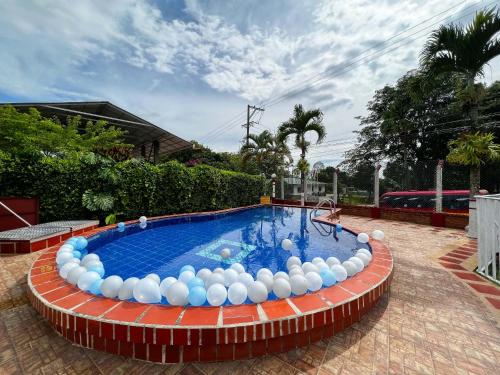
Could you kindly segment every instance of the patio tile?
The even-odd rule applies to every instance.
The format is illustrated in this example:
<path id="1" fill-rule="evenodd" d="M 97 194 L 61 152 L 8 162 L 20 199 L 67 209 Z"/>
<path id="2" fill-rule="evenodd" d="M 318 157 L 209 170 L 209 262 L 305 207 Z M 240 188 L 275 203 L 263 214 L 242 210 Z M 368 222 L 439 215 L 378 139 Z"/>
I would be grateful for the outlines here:
<path id="1" fill-rule="evenodd" d="M 261 306 L 265 312 L 269 320 L 272 320 L 296 315 L 293 309 L 286 300 L 276 300 L 278 301 L 266 302 L 262 303 Z"/>
<path id="2" fill-rule="evenodd" d="M 72 310 L 78 313 L 97 317 L 103 314 L 111 308 L 121 302 L 111 299 L 95 297 Z"/>
<path id="3" fill-rule="evenodd" d="M 238 306 L 228 306 L 223 308 L 223 324 L 235 324 L 242 323 L 246 322 L 259 321 L 259 317 L 256 305 L 242 305 Z"/>
<path id="4" fill-rule="evenodd" d="M 139 323 L 150 324 L 157 324 L 172 325 L 176 323 L 183 309 L 182 307 L 164 306 L 152 306 L 142 317 L 139 321 Z"/>
<path id="5" fill-rule="evenodd" d="M 220 309 L 219 307 L 201 307 L 199 308 L 192 308 L 186 309 L 183 315 L 179 324 L 182 325 L 217 325 Z"/>
<path id="6" fill-rule="evenodd" d="M 139 317 L 146 309 L 151 306 L 137 303 L 127 302 L 126 301 L 121 303 L 103 316 L 103 318 L 113 320 L 118 320 L 123 321 L 132 322 L 136 321 Z"/>
<path id="7" fill-rule="evenodd" d="M 311 294 L 312 295 L 307 295 L 296 297 L 290 299 L 293 304 L 302 312 L 306 312 L 315 310 L 329 306 L 317 295 Z"/>

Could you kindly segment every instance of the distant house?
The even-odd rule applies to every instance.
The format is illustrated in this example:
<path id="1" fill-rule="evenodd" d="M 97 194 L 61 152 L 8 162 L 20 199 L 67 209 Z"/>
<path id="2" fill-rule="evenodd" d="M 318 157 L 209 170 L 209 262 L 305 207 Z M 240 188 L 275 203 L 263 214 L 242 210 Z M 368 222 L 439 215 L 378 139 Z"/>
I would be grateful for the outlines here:
<path id="1" fill-rule="evenodd" d="M 300 178 L 296 177 L 284 177 L 285 188 L 285 192 L 287 196 L 291 196 L 293 198 L 300 198 L 301 190 L 301 182 Z M 317 197 L 326 195 L 326 183 L 312 180 L 307 180 L 306 192 L 308 196 L 317 196 Z"/>
<path id="2" fill-rule="evenodd" d="M 32 107 L 37 109 L 44 117 L 51 118 L 57 117 L 64 124 L 68 116 L 81 116 L 82 120 L 104 120 L 117 127 L 127 131 L 124 137 L 126 142 L 134 145 L 133 156 L 141 156 L 145 159 L 153 162 L 157 162 L 160 156 L 170 154 L 177 151 L 192 147 L 191 143 L 173 134 L 168 131 L 137 116 L 107 101 L 94 101 L 90 102 L 69 102 L 13 103 L 1 103 L 0 105 L 11 105 L 19 111 L 25 111 Z"/>

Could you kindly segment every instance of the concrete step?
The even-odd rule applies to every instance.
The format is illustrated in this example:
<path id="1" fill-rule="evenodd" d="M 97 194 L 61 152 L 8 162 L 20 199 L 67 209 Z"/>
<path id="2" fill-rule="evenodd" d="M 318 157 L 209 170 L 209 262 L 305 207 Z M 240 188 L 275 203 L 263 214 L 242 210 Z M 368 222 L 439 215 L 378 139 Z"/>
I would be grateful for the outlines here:
<path id="1" fill-rule="evenodd" d="M 34 225 L 30 227 L 26 227 L 0 232 L 0 254 L 5 254 L 28 253 L 42 250 L 62 242 L 71 237 L 80 235 L 97 227 L 99 223 L 97 220 L 68 220 L 64 221 L 57 221 Z"/>

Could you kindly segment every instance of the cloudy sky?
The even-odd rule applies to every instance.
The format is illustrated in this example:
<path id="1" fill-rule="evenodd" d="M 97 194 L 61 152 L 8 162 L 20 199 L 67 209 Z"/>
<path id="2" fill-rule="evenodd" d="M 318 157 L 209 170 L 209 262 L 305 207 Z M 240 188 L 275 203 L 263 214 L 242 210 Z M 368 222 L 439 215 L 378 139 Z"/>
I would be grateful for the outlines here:
<path id="1" fill-rule="evenodd" d="M 476 9 L 499 2 L 447 0 L 432 1 L 400 0 L 299 1 L 291 0 L 248 1 L 146 0 L 85 1 L 45 0 L 2 0 L 0 6 L 0 102 L 40 101 L 108 100 L 188 140 L 198 140 L 217 150 L 236 151 L 245 130 L 240 126 L 246 121 L 246 104 L 262 105 L 265 110 L 254 130 L 274 129 L 290 116 L 295 102 L 308 107 L 319 107 L 324 111 L 329 143 L 311 150 L 311 158 L 336 161 L 347 147 L 358 124 L 354 117 L 365 113 L 366 104 L 376 89 L 393 82 L 400 76 L 418 65 L 418 54 L 429 32 L 443 22 L 468 22 Z M 494 60 L 485 80 L 490 81 L 498 78 L 498 62 Z"/>

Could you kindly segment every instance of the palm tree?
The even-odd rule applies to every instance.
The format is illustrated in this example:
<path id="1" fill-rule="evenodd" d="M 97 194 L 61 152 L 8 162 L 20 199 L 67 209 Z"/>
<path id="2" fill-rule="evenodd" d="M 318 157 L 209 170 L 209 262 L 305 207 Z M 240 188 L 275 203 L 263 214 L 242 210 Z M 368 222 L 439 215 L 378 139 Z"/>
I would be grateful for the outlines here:
<path id="1" fill-rule="evenodd" d="M 249 143 L 242 145 L 241 152 L 243 157 L 243 161 L 246 162 L 250 159 L 254 159 L 260 171 L 266 175 L 266 177 L 270 177 L 272 173 L 282 171 L 287 161 L 292 162 L 291 152 L 285 142 L 281 141 L 269 131 L 265 130 L 259 134 L 249 134 Z"/>
<path id="2" fill-rule="evenodd" d="M 474 83 L 477 78 L 484 76 L 484 68 L 488 62 L 500 54 L 500 41 L 496 35 L 500 30 L 500 14 L 494 9 L 478 12 L 471 24 L 465 27 L 453 24 L 441 26 L 438 30 L 434 31 L 428 40 L 421 54 L 421 64 L 430 75 L 443 74 L 452 74 L 460 78 L 464 87 L 459 94 L 460 101 L 464 112 L 471 122 L 471 134 L 451 144 L 452 150 L 450 154 L 451 160 L 456 160 L 456 155 L 463 154 L 459 150 L 465 151 L 460 145 L 478 146 L 477 140 L 488 136 L 473 133 L 478 126 L 478 104 L 481 95 L 482 85 Z M 470 167 L 470 192 L 469 215 L 469 236 L 476 237 L 475 205 L 474 196 L 478 194 L 480 182 L 480 162 L 478 163 L 467 163 Z M 474 151 L 468 150 L 480 157 L 484 156 L 481 150 Z"/>
<path id="3" fill-rule="evenodd" d="M 305 111 L 301 103 L 294 106 L 294 115 L 287 121 L 281 124 L 278 129 L 278 140 L 285 142 L 290 135 L 295 135 L 295 146 L 301 150 L 300 160 L 298 164 L 300 169 L 301 187 L 302 191 L 301 204 L 304 205 L 305 177 L 307 162 L 305 158 L 308 149 L 311 143 L 307 141 L 305 137 L 307 133 L 312 132 L 316 133 L 317 137 L 316 143 L 320 143 L 326 136 L 326 130 L 322 123 L 323 115 L 320 109 L 314 109 Z"/>
<path id="4" fill-rule="evenodd" d="M 471 167 L 470 183 L 471 189 L 479 192 L 479 180 L 480 166 L 488 161 L 500 160 L 500 146 L 494 143 L 494 136 L 492 133 L 482 134 L 477 132 L 475 133 L 462 135 L 459 139 L 450 141 L 449 144 L 450 151 L 447 157 L 447 160 L 452 163 L 469 166 Z"/>
<path id="5" fill-rule="evenodd" d="M 484 67 L 491 60 L 500 54 L 500 40 L 495 36 L 500 30 L 500 15 L 494 8 L 487 11 L 481 11 L 477 13 L 472 23 L 465 27 L 454 24 L 444 25 L 432 33 L 421 54 L 421 64 L 428 73 L 432 74 L 451 73 L 462 79 L 465 86 L 464 93 L 469 102 L 468 114 L 472 122 L 472 127 L 477 126 L 478 114 L 478 92 L 479 86 L 475 86 L 475 79 L 484 76 Z"/>

